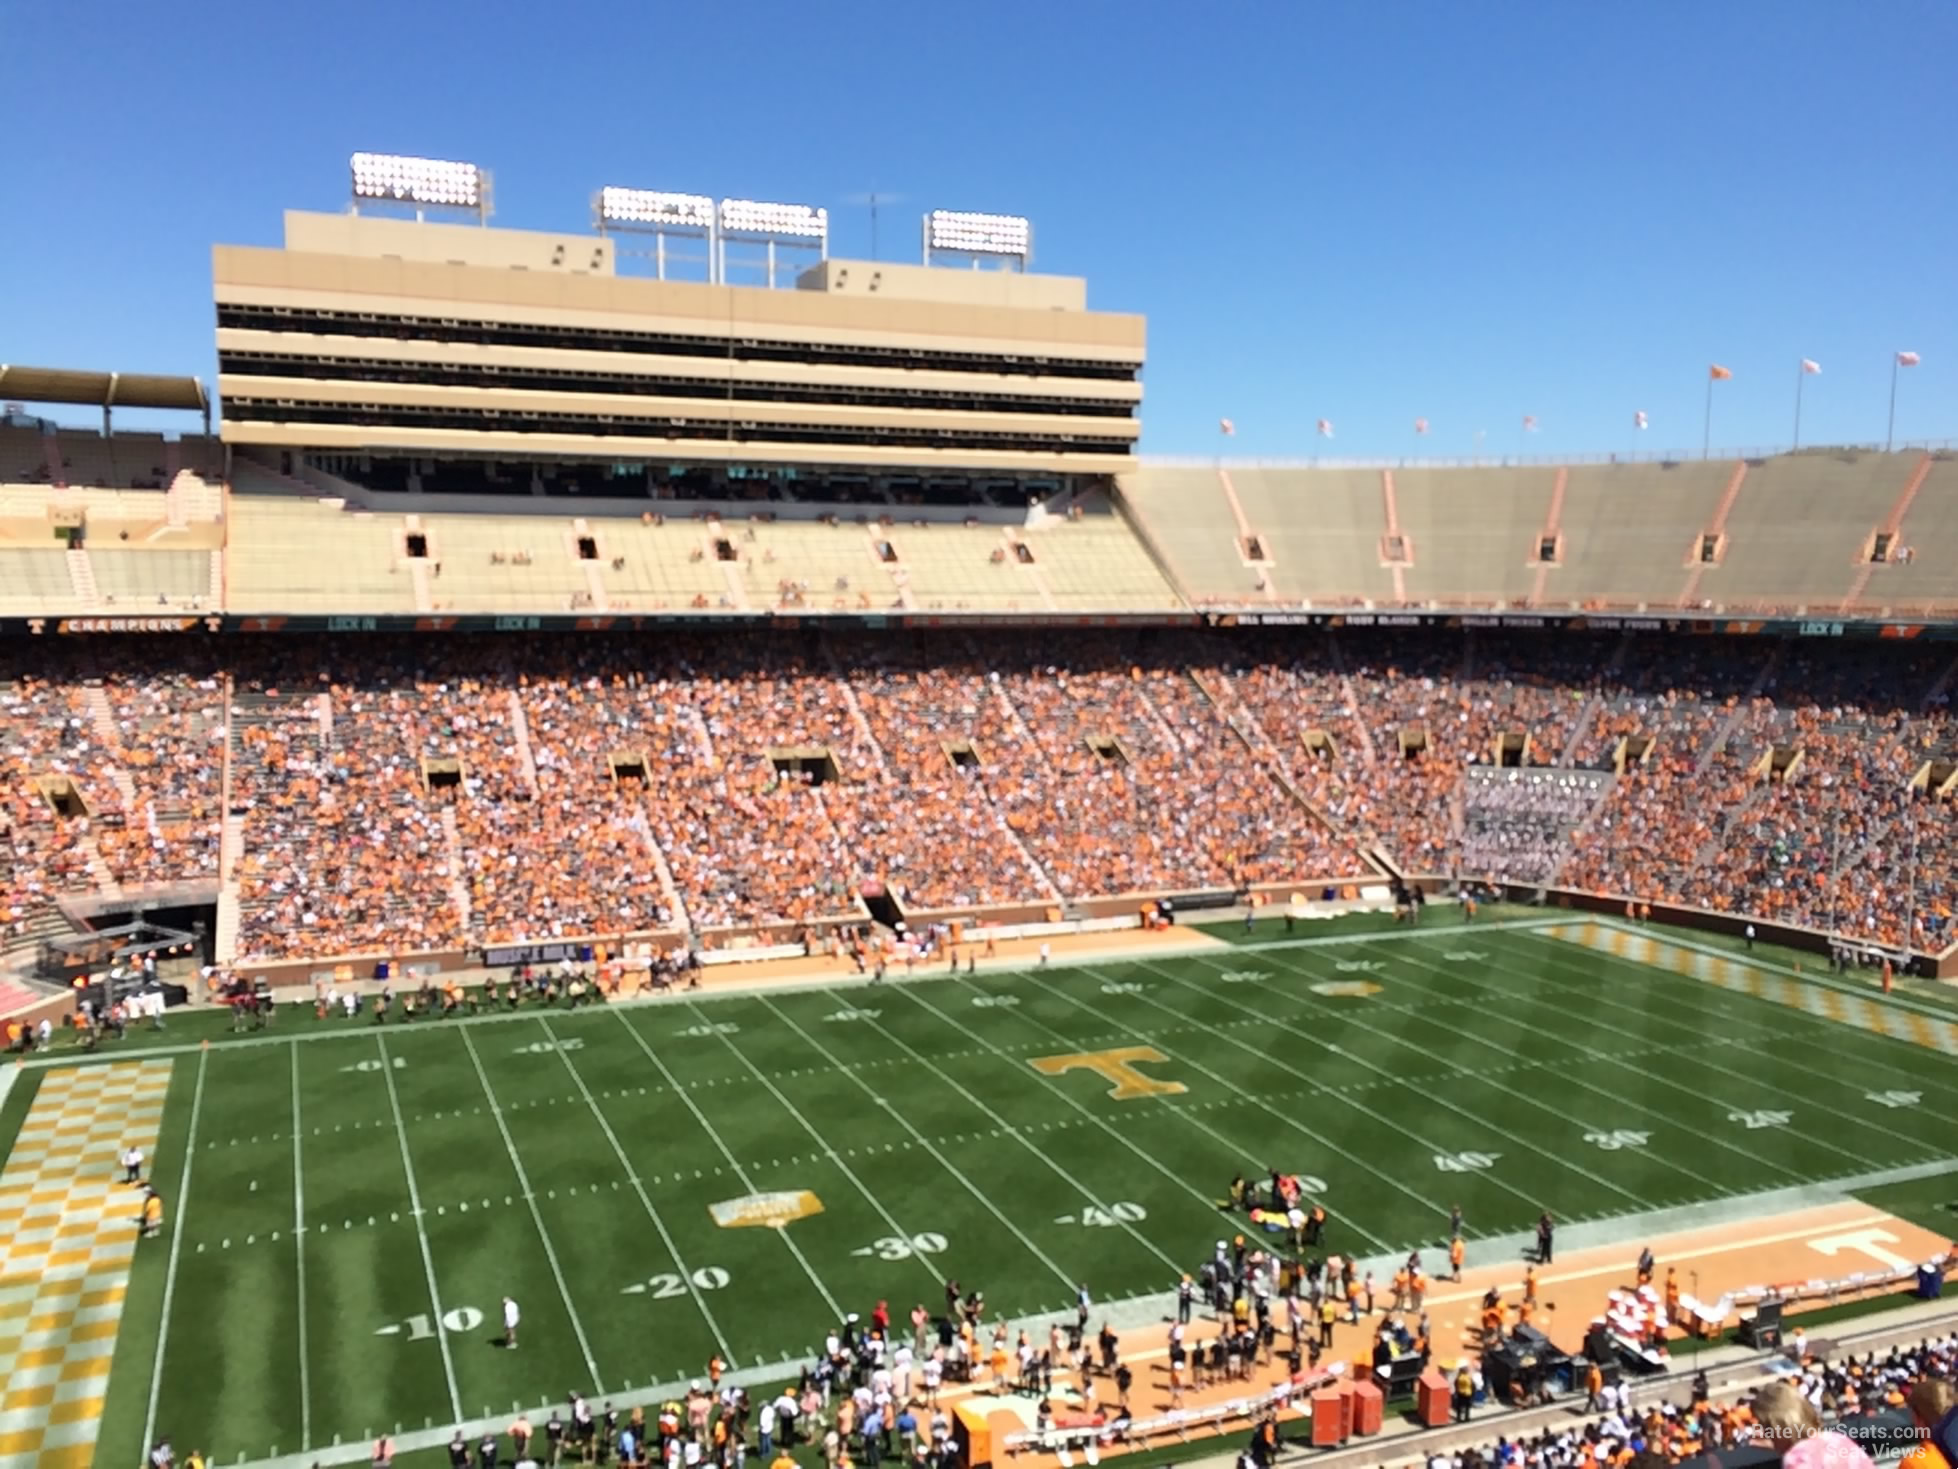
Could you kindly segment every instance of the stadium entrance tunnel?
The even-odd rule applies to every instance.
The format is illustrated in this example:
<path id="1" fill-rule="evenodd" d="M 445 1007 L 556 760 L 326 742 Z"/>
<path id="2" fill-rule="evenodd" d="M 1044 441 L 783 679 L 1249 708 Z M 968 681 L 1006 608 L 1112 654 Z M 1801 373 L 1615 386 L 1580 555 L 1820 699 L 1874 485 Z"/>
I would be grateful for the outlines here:
<path id="1" fill-rule="evenodd" d="M 611 771 L 616 784 L 635 782 L 643 786 L 648 784 L 649 762 L 644 752 L 636 750 L 612 752 L 608 758 Z"/>
<path id="2" fill-rule="evenodd" d="M 815 786 L 842 782 L 840 769 L 830 749 L 819 746 L 771 748 L 768 758 L 779 776 L 788 780 L 799 780 L 808 785 Z"/>
<path id="3" fill-rule="evenodd" d="M 133 904 L 124 901 L 73 914 L 77 931 L 43 946 L 38 968 L 41 978 L 66 983 L 119 970 L 134 971 L 144 957 L 154 956 L 158 977 L 168 985 L 195 989 L 200 967 L 214 963 L 215 899 L 208 903 L 191 900 Z"/>
<path id="4" fill-rule="evenodd" d="M 36 783 L 39 791 L 60 820 L 66 820 L 86 818 L 91 814 L 78 786 L 71 778 L 63 775 L 41 776 Z"/>
<path id="5" fill-rule="evenodd" d="M 895 930 L 903 926 L 905 922 L 903 911 L 892 892 L 882 882 L 871 882 L 861 885 L 859 895 L 874 920 L 888 928 Z"/>

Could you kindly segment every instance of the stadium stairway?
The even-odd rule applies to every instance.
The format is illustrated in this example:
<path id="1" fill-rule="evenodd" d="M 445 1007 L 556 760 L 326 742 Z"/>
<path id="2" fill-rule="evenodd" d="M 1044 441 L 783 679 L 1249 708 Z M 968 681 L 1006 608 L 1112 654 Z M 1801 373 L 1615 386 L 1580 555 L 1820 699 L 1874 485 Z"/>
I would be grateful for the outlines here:
<path id="1" fill-rule="evenodd" d="M 220 965 L 231 965 L 238 958 L 238 941 L 242 918 L 238 884 L 232 880 L 221 886 L 219 890 L 213 939 L 215 962 Z"/>
<path id="2" fill-rule="evenodd" d="M 997 699 L 1014 734 L 1028 748 L 1038 748 L 1030 728 L 1006 691 L 1003 682 L 994 681 L 989 684 L 992 695 Z M 982 657 L 976 644 L 968 640 L 968 646 L 976 656 Z"/>
<path id="3" fill-rule="evenodd" d="M 511 688 L 506 695 L 510 713 L 510 726 L 513 745 L 524 785 L 532 800 L 536 799 L 539 791 L 538 773 L 526 715 L 520 696 L 515 688 Z"/>
<path id="4" fill-rule="evenodd" d="M 73 594 L 83 606 L 92 609 L 100 606 L 100 596 L 91 562 L 86 549 L 71 548 L 65 552 L 66 569 Z"/>
<path id="5" fill-rule="evenodd" d="M 1296 804 L 1329 830 L 1339 830 L 1298 786 L 1291 773 L 1289 762 L 1264 729 L 1244 706 L 1227 678 L 1220 674 L 1212 681 L 1206 681 L 1198 671 L 1191 670 L 1188 676 L 1222 722 L 1244 745 L 1249 756 L 1261 762 L 1272 778 Z"/>
<path id="6" fill-rule="evenodd" d="M 1010 845 L 1017 851 L 1040 886 L 1042 897 L 1055 904 L 1065 906 L 1066 899 L 1049 871 L 1007 819 L 1004 811 L 987 788 L 986 798 L 994 823 Z"/>
<path id="7" fill-rule="evenodd" d="M 450 899 L 457 913 L 461 932 L 467 937 L 471 929 L 472 919 L 472 906 L 467 882 L 464 876 L 464 857 L 459 828 L 454 805 L 445 805 L 442 812 L 445 859 Z"/>
<path id="8" fill-rule="evenodd" d="M 639 811 L 632 823 L 648 853 L 665 904 L 675 927 L 690 940 L 693 932 L 692 920 L 665 855 L 654 836 L 642 796 Z"/>
<path id="9" fill-rule="evenodd" d="M 1727 521 L 1738 498 L 1748 473 L 1748 463 L 1743 459 L 1735 464 L 1722 496 L 1715 509 L 1712 519 L 1701 534 L 1720 540 L 1724 535 Z M 1673 604 L 1681 609 L 1694 607 L 1699 585 L 1708 563 L 1695 556 L 1681 591 Z"/>
<path id="10" fill-rule="evenodd" d="M 1347 713 L 1359 735 L 1360 751 L 1364 765 L 1370 770 L 1378 767 L 1379 759 L 1370 728 L 1361 708 L 1357 691 L 1345 666 L 1337 639 L 1327 633 L 1332 649 L 1332 663 L 1337 673 Z"/>
<path id="11" fill-rule="evenodd" d="M 410 558 L 405 563 L 409 572 L 415 611 L 424 613 L 436 611 L 436 604 L 432 588 L 433 576 L 430 562 L 421 558 Z"/>
<path id="12" fill-rule="evenodd" d="M 1597 683 L 1586 702 L 1556 763 L 1565 768 L 1575 767 L 1591 731 L 1606 703 L 1602 690 L 1604 684 L 1616 675 L 1631 644 L 1631 634 L 1624 634 L 1619 640 L 1610 657 L 1600 672 Z"/>
<path id="13" fill-rule="evenodd" d="M 1893 544 L 1901 544 L 1901 533 L 1904 519 L 1932 469 L 1933 457 L 1928 452 L 1920 458 L 1912 474 L 1882 524 L 1876 530 L 1889 533 L 1893 538 Z M 1862 600 L 1877 564 L 1865 554 L 1848 591 L 1840 604 L 1839 613 L 1850 613 Z"/>
<path id="14" fill-rule="evenodd" d="M 1704 777 L 1721 751 L 1725 749 L 1735 733 L 1753 701 L 1759 698 L 1768 681 L 1778 670 L 1783 660 L 1785 645 L 1777 644 L 1758 672 L 1747 690 L 1736 703 L 1715 737 L 1701 754 L 1694 771 L 1695 779 Z"/>
<path id="15" fill-rule="evenodd" d="M 84 699 L 96 736 L 109 751 L 117 751 L 122 744 L 107 691 L 100 684 L 90 684 L 84 691 Z M 138 804 L 138 795 L 133 779 L 119 760 L 107 766 L 106 773 L 118 792 L 125 813 L 134 813 Z"/>
<path id="16" fill-rule="evenodd" d="M 835 682 L 847 711 L 859 737 L 872 754 L 875 766 L 879 773 L 887 776 L 891 772 L 888 757 L 865 715 L 856 689 L 846 670 L 837 658 L 829 642 L 826 638 L 822 645 L 824 657 L 835 677 Z"/>
<path id="17" fill-rule="evenodd" d="M 1760 801 L 1767 791 L 1767 782 L 1758 780 L 1734 806 L 1711 812 L 1712 829 L 1707 839 L 1696 852 L 1688 872 L 1695 873 L 1703 870 L 1712 864 L 1744 820 L 1747 812 Z"/>
<path id="18" fill-rule="evenodd" d="M 122 896 L 122 889 L 106 860 L 93 833 L 78 835 L 76 846 L 83 856 L 97 895 L 104 898 L 119 900 Z"/>

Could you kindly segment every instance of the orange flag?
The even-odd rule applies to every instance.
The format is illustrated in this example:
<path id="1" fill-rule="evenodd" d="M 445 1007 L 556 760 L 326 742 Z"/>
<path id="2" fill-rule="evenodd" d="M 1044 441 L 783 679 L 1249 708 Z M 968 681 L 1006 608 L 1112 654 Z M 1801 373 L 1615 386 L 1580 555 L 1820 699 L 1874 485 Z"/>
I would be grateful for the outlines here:
<path id="1" fill-rule="evenodd" d="M 1709 369 L 1711 381 L 1731 380 L 1733 376 L 1731 370 L 1714 363 Z"/>

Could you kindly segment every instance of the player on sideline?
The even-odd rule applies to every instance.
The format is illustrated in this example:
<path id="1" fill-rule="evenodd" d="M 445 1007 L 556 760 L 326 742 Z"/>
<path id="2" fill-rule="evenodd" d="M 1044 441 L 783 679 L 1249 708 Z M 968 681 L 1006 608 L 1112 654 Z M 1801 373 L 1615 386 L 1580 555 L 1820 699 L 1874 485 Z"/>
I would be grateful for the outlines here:
<path id="1" fill-rule="evenodd" d="M 141 1238 L 154 1238 L 160 1234 L 163 1221 L 163 1201 L 153 1186 L 146 1186 L 139 1213 L 139 1227 Z"/>
<path id="2" fill-rule="evenodd" d="M 502 1300 L 502 1313 L 504 1330 L 501 1344 L 505 1349 L 515 1350 L 518 1345 L 518 1328 L 520 1320 L 520 1311 L 514 1299 L 506 1295 Z"/>

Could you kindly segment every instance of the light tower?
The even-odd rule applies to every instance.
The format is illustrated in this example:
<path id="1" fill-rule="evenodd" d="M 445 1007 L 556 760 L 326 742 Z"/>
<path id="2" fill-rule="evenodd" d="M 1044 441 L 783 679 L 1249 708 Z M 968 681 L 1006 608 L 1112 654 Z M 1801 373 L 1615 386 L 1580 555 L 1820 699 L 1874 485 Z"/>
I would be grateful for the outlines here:
<path id="1" fill-rule="evenodd" d="M 1016 264 L 1019 271 L 1026 272 L 1031 264 L 1032 234 L 1030 221 L 1024 217 L 1000 214 L 935 210 L 923 217 L 923 263 L 931 266 L 935 254 L 967 258 L 975 269 L 991 259 Z"/>
<path id="2" fill-rule="evenodd" d="M 430 208 L 473 215 L 479 225 L 486 225 L 492 212 L 490 178 L 486 171 L 471 163 L 387 154 L 355 153 L 350 160 L 352 206 L 355 212 L 378 205 L 391 205 L 411 209 L 416 219 L 423 219 Z"/>
<path id="3" fill-rule="evenodd" d="M 718 257 L 715 201 L 708 196 L 609 186 L 601 189 L 593 201 L 594 225 L 600 235 L 619 234 L 651 236 L 652 248 L 644 253 L 654 262 L 655 278 L 666 280 L 670 263 L 704 263 L 709 281 L 718 280 Z M 701 240 L 706 246 L 704 255 L 669 251 L 669 239 Z"/>

